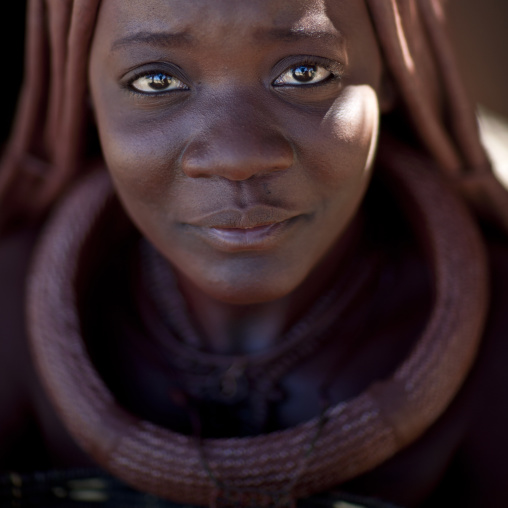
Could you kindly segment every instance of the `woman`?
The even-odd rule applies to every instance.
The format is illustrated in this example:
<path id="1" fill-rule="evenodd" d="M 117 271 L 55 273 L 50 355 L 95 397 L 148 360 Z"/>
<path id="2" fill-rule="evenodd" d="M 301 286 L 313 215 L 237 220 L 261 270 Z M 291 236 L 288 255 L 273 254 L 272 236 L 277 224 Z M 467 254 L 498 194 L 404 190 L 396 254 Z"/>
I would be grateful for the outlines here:
<path id="1" fill-rule="evenodd" d="M 4 228 L 12 230 L 52 212 L 41 233 L 40 224 L 5 238 L 2 268 L 18 289 L 32 260 L 26 295 L 2 296 L 15 309 L 4 313 L 6 391 L 0 400 L 8 416 L 1 429 L 5 470 L 84 468 L 95 464 L 139 490 L 179 503 L 218 506 L 288 506 L 305 497 L 308 506 L 343 502 L 375 507 L 376 499 L 402 506 L 503 506 L 506 489 L 500 477 L 508 443 L 504 437 L 508 413 L 503 406 L 505 303 L 504 229 L 508 225 L 506 193 L 492 175 L 446 39 L 440 2 L 256 0 L 249 2 L 163 0 L 46 2 L 30 1 L 26 82 L 14 131 L 0 171 Z M 23 493 L 24 476 L 10 476 L 12 496 Z M 34 373 L 25 347 L 29 339 L 38 374 Z M 26 298 L 27 316 L 17 317 Z M 68 191 L 80 172 L 85 179 Z M 30 459 L 20 450 L 30 442 Z M 471 210 L 482 220 L 483 234 Z"/>

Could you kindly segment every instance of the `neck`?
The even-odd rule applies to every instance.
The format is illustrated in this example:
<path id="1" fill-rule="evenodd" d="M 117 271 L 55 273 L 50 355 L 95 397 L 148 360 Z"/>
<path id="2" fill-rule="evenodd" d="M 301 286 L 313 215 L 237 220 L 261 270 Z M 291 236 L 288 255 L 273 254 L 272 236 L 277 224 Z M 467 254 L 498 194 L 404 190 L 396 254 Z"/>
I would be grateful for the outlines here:
<path id="1" fill-rule="evenodd" d="M 278 344 L 286 330 L 299 319 L 320 295 L 324 293 L 340 273 L 352 253 L 359 246 L 362 230 L 363 220 L 359 215 L 351 224 L 339 240 L 301 284 L 294 291 L 283 298 L 268 302 L 248 305 L 236 305 L 219 301 L 208 296 L 181 273 L 177 273 L 178 284 L 189 309 L 192 318 L 203 337 L 205 349 L 210 352 L 222 354 L 248 354 L 262 351 Z"/>

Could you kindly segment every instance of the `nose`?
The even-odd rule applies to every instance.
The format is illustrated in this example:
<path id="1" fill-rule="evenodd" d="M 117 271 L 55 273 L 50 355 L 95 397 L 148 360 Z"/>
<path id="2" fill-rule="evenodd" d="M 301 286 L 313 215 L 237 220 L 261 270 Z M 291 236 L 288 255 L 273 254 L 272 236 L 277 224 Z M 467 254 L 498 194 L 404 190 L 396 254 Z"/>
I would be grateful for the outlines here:
<path id="1" fill-rule="evenodd" d="M 274 172 L 286 170 L 293 164 L 294 154 L 290 142 L 275 128 L 270 125 L 268 113 L 263 113 L 254 107 L 243 102 L 242 107 L 235 107 L 230 103 L 222 106 L 219 111 L 207 107 L 205 118 L 201 117 L 201 126 L 186 145 L 181 157 L 181 168 L 187 176 L 194 178 L 218 176 L 234 181 L 246 180 L 255 176 L 263 176 Z"/>

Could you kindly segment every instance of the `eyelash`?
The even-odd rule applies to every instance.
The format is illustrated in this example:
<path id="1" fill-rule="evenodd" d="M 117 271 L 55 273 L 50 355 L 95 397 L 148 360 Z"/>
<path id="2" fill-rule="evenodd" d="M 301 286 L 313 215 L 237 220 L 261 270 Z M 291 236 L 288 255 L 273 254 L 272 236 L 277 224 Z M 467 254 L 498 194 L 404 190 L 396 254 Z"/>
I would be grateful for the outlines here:
<path id="1" fill-rule="evenodd" d="M 293 88 L 308 88 L 321 86 L 328 83 L 339 80 L 343 77 L 342 67 L 339 63 L 315 57 L 316 58 L 305 58 L 296 62 L 289 66 L 286 66 L 284 71 L 278 74 L 277 78 L 272 81 L 271 85 L 276 88 L 290 87 Z M 143 71 L 138 73 L 127 82 L 125 86 L 129 91 L 137 95 L 150 96 L 158 96 L 181 91 L 187 91 L 190 89 L 185 82 L 166 70 L 156 70 L 149 72 Z M 298 83 L 287 83 L 282 82 L 283 76 L 293 71 L 293 78 L 295 70 L 306 67 L 309 68 L 315 68 L 318 72 L 324 70 L 330 74 L 317 82 L 309 83 L 302 82 Z M 171 80 L 175 80 L 184 86 L 163 90 L 150 92 L 137 89 L 133 84 L 141 78 L 154 78 L 158 76 L 163 76 Z M 280 63 L 284 63 L 285 59 Z"/>

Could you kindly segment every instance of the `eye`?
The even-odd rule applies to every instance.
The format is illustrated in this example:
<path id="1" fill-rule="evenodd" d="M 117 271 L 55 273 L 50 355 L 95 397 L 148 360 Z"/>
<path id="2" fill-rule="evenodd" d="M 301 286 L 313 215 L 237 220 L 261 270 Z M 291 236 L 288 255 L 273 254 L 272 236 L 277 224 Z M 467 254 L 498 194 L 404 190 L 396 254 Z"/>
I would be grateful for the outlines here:
<path id="1" fill-rule="evenodd" d="M 333 75 L 333 73 L 321 65 L 313 64 L 301 64 L 287 70 L 276 79 L 273 84 L 275 86 L 299 86 L 304 85 L 317 84 L 325 81 Z"/>
<path id="2" fill-rule="evenodd" d="M 174 76 L 161 72 L 157 72 L 155 73 L 149 73 L 138 77 L 131 81 L 129 85 L 136 91 L 147 94 L 154 94 L 177 90 L 188 90 L 188 86 Z"/>

